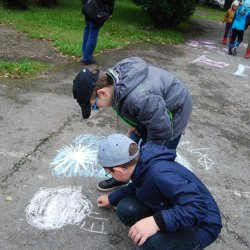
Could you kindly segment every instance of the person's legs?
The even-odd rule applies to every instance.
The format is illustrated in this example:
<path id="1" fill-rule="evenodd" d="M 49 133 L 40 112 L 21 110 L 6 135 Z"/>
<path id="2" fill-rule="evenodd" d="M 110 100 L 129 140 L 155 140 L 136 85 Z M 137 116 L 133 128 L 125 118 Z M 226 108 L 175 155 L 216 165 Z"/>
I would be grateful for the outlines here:
<path id="1" fill-rule="evenodd" d="M 98 34 L 100 29 L 100 27 L 97 27 L 91 20 L 89 23 L 89 31 L 86 46 L 84 48 L 84 52 L 83 61 L 88 62 L 90 62 L 91 61 L 93 57 L 92 55 L 96 47 L 98 38 Z"/>
<path id="2" fill-rule="evenodd" d="M 238 30 L 238 34 L 236 44 L 236 45 L 238 48 L 243 39 L 244 34 L 244 30 Z"/>
<path id="3" fill-rule="evenodd" d="M 226 43 L 229 32 L 232 33 L 230 32 L 231 30 L 231 24 L 230 23 L 226 23 L 224 36 L 223 40 L 223 44 L 227 45 L 226 44 Z M 229 36 L 229 43 L 230 41 L 231 33 Z"/>
<path id="4" fill-rule="evenodd" d="M 116 211 L 116 213 L 121 222 L 127 226 L 131 226 L 137 222 L 138 221 L 153 214 L 153 211 L 149 208 L 147 207 L 134 196 L 128 196 L 120 201 L 117 206 Z"/>
<path id="5" fill-rule="evenodd" d="M 187 228 L 185 229 L 179 230 L 175 232 L 159 232 L 155 234 L 146 240 L 146 241 L 142 246 L 138 247 L 141 250 L 200 250 L 202 249 L 196 235 L 196 232 L 194 228 Z"/>
<path id="6" fill-rule="evenodd" d="M 248 44 L 247 49 L 244 56 L 245 58 L 249 58 L 250 54 L 250 30 L 248 30 Z"/>
<path id="7" fill-rule="evenodd" d="M 86 22 L 84 29 L 83 35 L 82 46 L 82 55 L 84 58 L 84 54 L 86 46 L 88 39 L 90 28 L 90 23 L 85 17 L 85 24 Z"/>
<path id="8" fill-rule="evenodd" d="M 197 239 L 195 230 L 192 227 L 187 229 L 183 229 L 176 232 L 159 232 L 155 234 L 149 238 L 147 240 L 139 249 L 144 250 L 187 250 L 201 250 L 200 245 Z M 117 206 L 116 213 L 121 222 L 127 226 L 132 226 L 138 221 L 155 213 L 154 211 L 147 207 L 134 196 L 128 196 L 120 201 Z"/>
<path id="9" fill-rule="evenodd" d="M 229 45 L 229 49 L 228 54 L 231 55 L 232 55 L 232 50 L 235 45 L 235 41 L 237 36 L 237 31 L 234 27 L 234 29 L 232 29 L 232 33 L 231 40 Z"/>

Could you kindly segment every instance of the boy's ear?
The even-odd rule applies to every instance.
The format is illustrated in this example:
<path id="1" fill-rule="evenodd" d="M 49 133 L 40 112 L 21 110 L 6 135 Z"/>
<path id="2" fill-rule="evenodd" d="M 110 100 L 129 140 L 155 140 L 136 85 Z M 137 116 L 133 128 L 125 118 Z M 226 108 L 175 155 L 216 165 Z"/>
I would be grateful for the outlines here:
<path id="1" fill-rule="evenodd" d="M 102 96 L 106 97 L 107 95 L 107 93 L 105 89 L 103 88 L 99 89 L 97 92 L 98 96 L 102 97 L 100 96 Z"/>

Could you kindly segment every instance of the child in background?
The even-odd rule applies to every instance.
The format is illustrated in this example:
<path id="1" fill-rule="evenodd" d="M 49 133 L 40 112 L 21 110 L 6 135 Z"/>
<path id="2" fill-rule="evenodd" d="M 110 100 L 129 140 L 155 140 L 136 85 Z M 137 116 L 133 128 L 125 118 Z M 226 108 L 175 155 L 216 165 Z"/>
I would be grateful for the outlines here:
<path id="1" fill-rule="evenodd" d="M 231 39 L 231 28 L 234 16 L 236 11 L 239 6 L 239 1 L 234 1 L 231 6 L 226 12 L 223 18 L 220 23 L 221 26 L 224 22 L 226 22 L 224 35 L 223 39 L 222 44 L 226 45 L 226 43 L 228 35 L 229 33 L 229 43 Z"/>
<path id="2" fill-rule="evenodd" d="M 250 12 L 247 17 L 246 26 L 246 30 L 248 28 L 249 29 L 248 34 L 249 32 L 248 37 L 248 44 L 247 49 L 245 53 L 245 57 L 244 55 L 245 58 L 249 58 L 250 52 Z"/>
<path id="3" fill-rule="evenodd" d="M 211 194 L 199 178 L 186 168 L 174 161 L 176 154 L 176 150 L 167 148 L 163 146 L 150 143 L 145 144 L 142 151 L 140 153 L 136 143 L 124 135 L 118 134 L 113 134 L 104 139 L 99 146 L 97 155 L 98 161 L 103 167 L 105 171 L 116 179 L 123 182 L 131 179 L 131 183 L 109 194 L 101 195 L 97 200 L 98 206 L 106 208 L 112 206 L 116 206 L 116 213 L 121 222 L 130 227 L 128 235 L 141 250 L 164 250 L 168 249 L 191 250 L 200 250 L 205 248 L 217 239 L 222 227 L 220 211 L 214 199 Z"/>
<path id="4" fill-rule="evenodd" d="M 250 12 L 250 0 L 247 0 L 243 2 L 242 3 L 237 10 L 235 14 L 234 19 L 232 25 L 232 34 L 231 41 L 230 41 L 228 54 L 231 55 L 237 55 L 237 46 L 238 48 L 243 39 L 244 33 L 245 28 L 246 30 L 246 23 L 247 17 Z M 235 41 L 237 37 L 237 41 L 235 43 Z"/>

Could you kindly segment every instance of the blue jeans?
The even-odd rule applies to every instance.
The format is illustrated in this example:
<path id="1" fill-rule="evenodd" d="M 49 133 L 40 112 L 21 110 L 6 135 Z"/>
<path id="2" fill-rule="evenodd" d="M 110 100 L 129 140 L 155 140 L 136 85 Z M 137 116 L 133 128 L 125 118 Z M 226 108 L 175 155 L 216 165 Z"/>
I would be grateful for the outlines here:
<path id="1" fill-rule="evenodd" d="M 88 20 L 85 18 L 86 25 L 85 25 L 83 37 L 82 47 L 83 61 L 91 61 L 93 57 L 92 55 L 96 47 L 98 38 L 98 34 L 100 29 L 100 27 L 96 26 L 92 21 Z"/>
<path id="2" fill-rule="evenodd" d="M 202 249 L 198 240 L 196 234 L 195 228 L 187 228 L 172 232 L 158 232 L 147 239 L 146 241 L 142 246 L 138 247 L 141 250 L 198 250 Z M 122 223 L 128 226 L 132 226 L 134 224 L 138 221 L 146 217 L 153 215 L 155 213 L 148 207 L 147 207 L 134 196 L 128 196 L 120 201 L 117 206 L 116 213 L 118 217 Z"/>
<path id="3" fill-rule="evenodd" d="M 178 137 L 171 141 L 167 141 L 164 145 L 165 146 L 169 149 L 176 149 L 179 143 L 181 137 L 181 133 Z M 146 142 L 147 139 L 146 138 L 142 136 L 142 137 L 138 136 L 136 133 L 133 132 L 129 134 L 129 138 L 131 139 L 138 144 L 139 140 L 142 138 L 142 141 L 141 146 L 143 146 Z"/>

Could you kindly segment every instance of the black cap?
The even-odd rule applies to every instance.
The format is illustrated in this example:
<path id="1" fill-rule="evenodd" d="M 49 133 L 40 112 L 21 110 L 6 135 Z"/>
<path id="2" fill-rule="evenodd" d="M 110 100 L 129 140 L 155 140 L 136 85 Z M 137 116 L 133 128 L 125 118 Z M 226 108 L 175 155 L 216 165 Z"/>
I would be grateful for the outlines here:
<path id="1" fill-rule="evenodd" d="M 91 71 L 85 68 L 83 70 L 79 72 L 73 81 L 73 93 L 74 99 L 76 99 L 81 108 L 82 112 L 82 115 L 83 119 L 88 119 L 91 113 L 91 108 L 90 101 L 94 88 L 95 90 L 96 82 L 100 72 L 99 68 L 96 73 L 97 74 L 92 73 Z"/>

